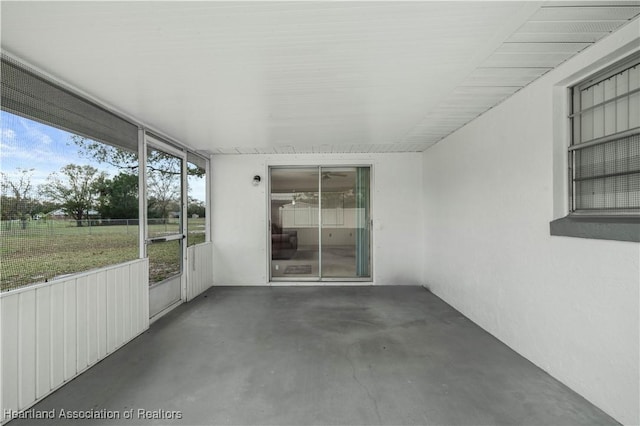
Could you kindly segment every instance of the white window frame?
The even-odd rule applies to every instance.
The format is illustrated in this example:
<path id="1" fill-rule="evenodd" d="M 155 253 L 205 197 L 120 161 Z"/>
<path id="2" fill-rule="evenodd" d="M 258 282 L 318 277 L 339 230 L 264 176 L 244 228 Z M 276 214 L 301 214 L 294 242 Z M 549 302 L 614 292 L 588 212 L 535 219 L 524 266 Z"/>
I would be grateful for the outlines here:
<path id="1" fill-rule="evenodd" d="M 211 210 L 211 186 L 210 182 L 211 164 L 210 157 L 201 154 L 191 149 L 187 149 L 187 167 L 188 165 L 190 155 L 196 156 L 205 162 L 205 202 L 205 241 L 194 245 L 206 244 L 211 242 L 211 228 L 210 224 L 211 222 L 210 218 Z M 188 176 L 186 177 L 187 183 L 187 192 L 188 190 Z M 187 193 L 187 208 L 188 206 L 188 191 Z M 188 233 L 188 225 L 186 230 Z"/>
<path id="2" fill-rule="evenodd" d="M 569 103 L 571 110 L 569 117 L 570 140 L 567 157 L 568 167 L 569 215 L 584 215 L 608 217 L 616 216 L 639 215 L 640 208 L 633 208 L 617 207 L 602 209 L 581 209 L 577 206 L 575 194 L 576 190 L 575 155 L 579 150 L 616 141 L 621 139 L 640 134 L 640 125 L 615 133 L 591 139 L 585 142 L 581 141 L 582 114 L 611 103 L 640 92 L 640 87 L 628 91 L 621 95 L 616 95 L 609 99 L 585 108 L 581 104 L 581 95 L 582 91 L 629 69 L 640 65 L 640 53 L 635 53 L 610 66 L 605 69 L 586 78 L 569 88 L 570 92 L 570 98 Z M 626 175 L 633 172 L 625 172 Z"/>
<path id="3" fill-rule="evenodd" d="M 630 64 L 636 58 L 640 57 L 640 49 L 637 45 L 637 35 L 631 34 L 628 42 L 614 49 L 595 55 L 595 59 L 579 61 L 579 69 L 569 70 L 566 75 L 555 83 L 553 91 L 553 188 L 553 218 L 549 224 L 550 235 L 557 237 L 569 237 L 618 241 L 628 243 L 640 243 L 640 214 L 630 212 L 612 211 L 576 211 L 573 207 L 573 173 L 572 156 L 573 130 L 572 113 L 575 109 L 573 103 L 572 89 L 600 78 L 606 78 L 607 73 L 615 72 L 622 64 Z"/>

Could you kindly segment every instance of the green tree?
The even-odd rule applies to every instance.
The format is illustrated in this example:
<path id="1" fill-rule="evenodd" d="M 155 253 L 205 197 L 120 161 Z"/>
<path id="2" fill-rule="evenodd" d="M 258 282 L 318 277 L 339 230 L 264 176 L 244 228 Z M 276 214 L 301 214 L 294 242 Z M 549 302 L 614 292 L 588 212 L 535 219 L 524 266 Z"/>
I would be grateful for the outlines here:
<path id="1" fill-rule="evenodd" d="M 100 162 L 109 164 L 122 170 L 131 173 L 135 173 L 138 168 L 138 157 L 136 152 L 126 150 L 96 141 L 77 135 L 71 135 L 71 142 L 78 147 L 78 154 L 82 157 Z"/>
<path id="2" fill-rule="evenodd" d="M 171 211 L 181 211 L 180 200 L 182 169 L 182 162 L 179 158 L 157 149 L 148 149 L 146 156 L 146 174 L 148 205 L 148 217 L 153 218 L 167 219 Z M 137 152 L 126 150 L 79 136 L 73 135 L 70 143 L 76 144 L 80 156 L 111 165 L 122 170 L 123 174 L 132 175 L 138 172 L 139 165 Z M 104 181 L 100 193 L 99 208 L 104 209 L 112 218 L 125 213 L 115 213 L 107 207 L 112 205 L 108 195 L 111 190 L 109 186 L 114 184 Z M 203 177 L 206 170 L 194 164 L 187 163 L 187 175 L 191 177 Z"/>
<path id="3" fill-rule="evenodd" d="M 87 165 L 82 166 L 70 164 L 63 167 L 59 173 L 52 173 L 49 177 L 49 183 L 41 186 L 41 193 L 61 206 L 64 211 L 75 219 L 78 227 L 82 227 L 82 219 L 86 216 L 93 206 L 99 192 L 100 185 L 104 183 L 106 176 L 104 172 L 100 172 L 94 167 Z"/>
<path id="4" fill-rule="evenodd" d="M 77 135 L 71 135 L 71 142 L 79 148 L 78 152 L 80 156 L 97 161 L 102 163 L 106 163 L 130 173 L 135 173 L 138 168 L 138 156 L 137 152 L 127 150 L 99 142 Z M 174 161 L 176 158 L 157 149 L 150 149 L 147 153 L 147 168 L 151 171 L 157 171 L 166 174 L 180 175 L 180 165 Z M 205 170 L 194 165 L 187 163 L 187 174 L 191 176 L 204 176 Z"/>
<path id="5" fill-rule="evenodd" d="M 35 169 L 27 169 L 17 168 L 18 173 L 13 176 L 0 171 L 0 184 L 2 209 L 2 217 L 6 219 L 21 219 L 23 229 L 25 228 L 27 219 L 35 214 L 37 209 L 37 201 L 32 196 L 32 185 L 31 180 Z"/>
<path id="6" fill-rule="evenodd" d="M 121 219 L 138 219 L 138 176 L 131 174 L 122 172 L 111 179 L 105 179 L 97 183 L 97 188 L 99 195 L 96 208 L 99 212 L 102 218 Z"/>
<path id="7" fill-rule="evenodd" d="M 189 202 L 187 208 L 187 213 L 190 218 L 193 214 L 197 214 L 200 217 L 206 217 L 206 209 L 204 201 L 199 200 L 189 197 Z"/>
<path id="8" fill-rule="evenodd" d="M 152 170 L 147 175 L 147 186 L 149 217 L 167 219 L 171 210 L 180 210 L 180 175 L 176 175 L 161 171 Z"/>

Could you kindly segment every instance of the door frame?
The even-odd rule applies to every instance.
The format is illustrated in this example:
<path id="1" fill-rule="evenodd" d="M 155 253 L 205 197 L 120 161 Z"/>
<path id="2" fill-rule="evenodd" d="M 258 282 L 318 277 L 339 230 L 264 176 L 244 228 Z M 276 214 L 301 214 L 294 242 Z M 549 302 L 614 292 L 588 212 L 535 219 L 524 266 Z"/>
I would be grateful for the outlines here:
<path id="1" fill-rule="evenodd" d="M 147 131 L 142 131 L 142 141 L 139 165 L 142 177 L 142 199 L 140 203 L 143 212 L 140 216 L 144 223 L 141 235 L 141 253 L 143 257 L 148 258 L 148 252 L 147 248 L 153 239 L 148 237 L 148 213 L 147 155 L 148 148 L 156 149 L 177 157 L 181 160 L 180 186 L 181 190 L 180 210 L 181 214 L 180 221 L 180 233 L 165 240 L 165 242 L 172 241 L 181 241 L 180 266 L 180 273 L 149 286 L 149 304 L 152 305 L 151 296 L 151 290 L 178 279 L 180 283 L 180 297 L 154 313 L 150 312 L 150 319 L 154 321 L 186 300 L 186 268 L 187 263 L 186 230 L 186 214 L 187 206 L 186 199 L 188 190 L 186 177 L 187 163 L 187 151 Z"/>
<path id="2" fill-rule="evenodd" d="M 375 282 L 374 277 L 375 272 L 374 263 L 375 256 L 374 231 L 374 164 L 365 162 L 358 162 L 314 163 L 297 162 L 293 164 L 277 163 L 266 165 L 267 184 L 265 193 L 266 197 L 267 219 L 266 235 L 267 255 L 266 262 L 268 285 L 291 285 L 291 283 L 299 283 L 307 285 L 338 283 L 347 282 L 351 285 L 370 285 Z M 369 277 L 359 278 L 322 277 L 322 185 L 321 172 L 322 168 L 340 168 L 338 167 L 350 168 L 369 167 L 369 241 L 370 271 Z M 271 205 L 271 169 L 295 169 L 297 168 L 314 168 L 318 170 L 319 191 L 318 239 L 318 251 L 319 275 L 315 277 L 273 277 L 271 265 L 272 260 L 271 227 L 272 218 Z"/>

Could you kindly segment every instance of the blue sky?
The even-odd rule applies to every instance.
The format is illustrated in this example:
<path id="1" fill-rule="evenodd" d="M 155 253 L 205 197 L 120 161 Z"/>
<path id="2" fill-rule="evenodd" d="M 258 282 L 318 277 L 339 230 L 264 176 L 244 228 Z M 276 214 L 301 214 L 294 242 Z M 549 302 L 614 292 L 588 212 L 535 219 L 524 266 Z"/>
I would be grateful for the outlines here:
<path id="1" fill-rule="evenodd" d="M 0 170 L 10 176 L 15 176 L 18 172 L 17 168 L 28 169 L 35 169 L 33 173 L 32 182 L 35 186 L 46 182 L 47 177 L 53 172 L 59 171 L 63 166 L 72 163 L 82 165 L 87 164 L 102 169 L 112 176 L 115 171 L 113 167 L 108 167 L 78 156 L 77 150 L 71 141 L 71 134 L 62 130 L 2 111 L 0 111 Z"/>
<path id="2" fill-rule="evenodd" d="M 45 183 L 50 174 L 58 171 L 67 164 L 90 165 L 106 173 L 111 177 L 119 173 L 119 169 L 104 163 L 99 163 L 89 158 L 80 157 L 76 146 L 71 139 L 71 133 L 0 110 L 0 171 L 12 177 L 19 174 L 18 168 L 27 169 L 34 169 L 31 181 L 34 188 Z M 205 184 L 203 179 L 189 179 L 193 187 L 189 191 L 191 196 L 198 199 L 204 200 Z"/>

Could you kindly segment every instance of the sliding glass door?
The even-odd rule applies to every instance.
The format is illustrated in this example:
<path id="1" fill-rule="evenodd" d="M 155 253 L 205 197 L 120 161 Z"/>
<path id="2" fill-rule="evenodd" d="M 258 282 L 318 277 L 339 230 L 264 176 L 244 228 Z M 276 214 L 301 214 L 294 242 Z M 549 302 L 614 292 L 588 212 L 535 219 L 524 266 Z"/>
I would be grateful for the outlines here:
<path id="1" fill-rule="evenodd" d="M 271 279 L 283 279 L 292 278 L 310 280 L 317 280 L 320 276 L 319 227 L 319 188 L 318 167 L 310 168 L 272 168 L 270 177 L 271 189 L 270 209 L 271 213 L 270 227 L 271 249 Z"/>
<path id="2" fill-rule="evenodd" d="M 271 240 L 270 263 L 270 276 L 273 281 L 363 280 L 368 281 L 371 277 L 370 244 L 370 167 L 273 167 L 270 171 L 270 236 Z"/>
<path id="3" fill-rule="evenodd" d="M 332 278 L 358 278 L 369 277 L 369 168 L 364 167 L 352 168 L 322 168 L 321 174 L 322 190 L 322 224 L 321 253 L 323 277 Z"/>

